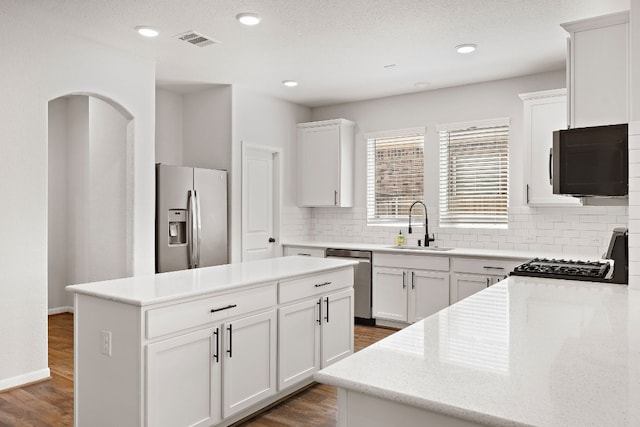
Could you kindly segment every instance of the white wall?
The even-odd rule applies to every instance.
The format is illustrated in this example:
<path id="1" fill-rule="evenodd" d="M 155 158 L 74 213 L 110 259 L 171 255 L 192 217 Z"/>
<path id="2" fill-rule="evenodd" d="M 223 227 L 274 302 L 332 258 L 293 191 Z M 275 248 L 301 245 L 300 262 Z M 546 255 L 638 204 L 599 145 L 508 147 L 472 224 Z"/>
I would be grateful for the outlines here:
<path id="1" fill-rule="evenodd" d="M 342 117 L 356 122 L 355 208 L 313 208 L 311 215 L 311 231 L 315 240 L 332 241 L 361 241 L 384 244 L 393 244 L 399 228 L 379 227 L 367 227 L 366 222 L 366 133 L 371 132 L 426 126 L 425 145 L 425 201 L 429 210 L 429 231 L 436 233 L 436 243 L 443 246 L 530 250 L 547 253 L 599 256 L 606 249 L 612 228 L 627 225 L 627 206 L 608 206 L 572 208 L 531 208 L 524 206 L 524 184 L 523 171 L 524 153 L 523 104 L 517 94 L 565 87 L 565 72 L 560 71 L 516 78 L 332 106 L 312 109 L 312 120 L 322 120 Z M 509 228 L 504 230 L 438 228 L 438 142 L 437 125 L 442 124 L 495 118 L 510 117 L 510 173 Z M 411 240 L 422 238 L 424 233 L 420 228 Z M 405 226 L 402 233 L 408 233 Z"/>
<path id="2" fill-rule="evenodd" d="M 0 197 L 11 209 L 3 209 L 1 221 L 12 226 L 5 229 L 0 245 L 0 390 L 49 376 L 47 361 L 47 131 L 47 115 L 48 101 L 70 93 L 95 93 L 116 100 L 135 118 L 134 141 L 134 167 L 135 196 L 133 233 L 134 250 L 133 274 L 153 273 L 154 264 L 153 231 L 154 189 L 154 102 L 155 80 L 154 65 L 151 61 L 87 41 L 65 36 L 42 25 L 33 25 L 29 19 L 3 19 L 0 28 L 0 50 L 5 67 L 0 84 L 3 100 L 0 104 L 0 152 L 5 160 L 0 171 Z M 16 44 L 16 34 L 21 34 Z"/>
<path id="3" fill-rule="evenodd" d="M 130 195 L 127 186 L 127 164 L 128 160 L 127 139 L 127 118 L 107 103 L 94 97 L 89 97 L 89 166 L 87 180 L 89 185 L 88 204 L 88 233 L 85 237 L 88 241 L 88 276 L 82 281 L 98 281 L 125 277 L 129 276 L 127 255 L 129 254 L 127 234 L 130 210 L 129 205 Z"/>
<path id="4" fill-rule="evenodd" d="M 182 94 L 177 93 L 159 88 L 156 88 L 156 102 L 155 107 L 156 111 L 155 122 L 155 162 L 172 165 L 183 165 L 183 98 Z"/>
<path id="5" fill-rule="evenodd" d="M 204 90 L 185 94 L 183 98 L 183 165 L 187 166 L 217 169 L 230 170 L 231 164 L 231 142 L 232 138 L 231 103 L 231 86 L 221 85 Z"/>
<path id="6" fill-rule="evenodd" d="M 64 286 L 68 284 L 68 235 L 67 207 L 68 193 L 68 161 L 68 128 L 67 124 L 68 110 L 68 98 L 60 98 L 49 103 L 48 114 L 48 137 L 49 145 L 48 168 L 49 173 L 48 192 L 48 309 L 70 306 L 70 297 L 64 290 Z"/>
<path id="7" fill-rule="evenodd" d="M 309 209 L 297 208 L 295 199 L 297 170 L 296 165 L 296 124 L 310 120 L 310 109 L 285 101 L 253 92 L 234 86 L 233 91 L 233 133 L 231 191 L 231 231 L 230 235 L 231 247 L 230 253 L 232 263 L 241 260 L 241 151 L 242 143 L 265 146 L 281 150 L 282 176 L 281 183 L 281 219 L 281 239 L 301 239 L 309 236 L 304 234 L 309 225 L 310 214 Z"/>

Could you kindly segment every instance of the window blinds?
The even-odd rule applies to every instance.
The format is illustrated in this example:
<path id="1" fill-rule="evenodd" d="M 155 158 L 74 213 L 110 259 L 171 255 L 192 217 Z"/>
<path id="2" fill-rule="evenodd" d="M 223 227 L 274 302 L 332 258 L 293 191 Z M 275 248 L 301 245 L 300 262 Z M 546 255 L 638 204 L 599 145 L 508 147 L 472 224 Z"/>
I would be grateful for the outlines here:
<path id="1" fill-rule="evenodd" d="M 408 218 L 408 214 L 411 203 L 424 198 L 424 133 L 409 135 L 369 138 L 367 152 L 367 209 L 368 223 L 393 223 L 400 219 Z M 416 213 L 418 218 L 422 213 L 421 211 Z"/>
<path id="2" fill-rule="evenodd" d="M 508 221 L 508 137 L 509 129 L 508 125 L 440 130 L 440 199 L 440 225 L 481 225 L 506 225 Z"/>

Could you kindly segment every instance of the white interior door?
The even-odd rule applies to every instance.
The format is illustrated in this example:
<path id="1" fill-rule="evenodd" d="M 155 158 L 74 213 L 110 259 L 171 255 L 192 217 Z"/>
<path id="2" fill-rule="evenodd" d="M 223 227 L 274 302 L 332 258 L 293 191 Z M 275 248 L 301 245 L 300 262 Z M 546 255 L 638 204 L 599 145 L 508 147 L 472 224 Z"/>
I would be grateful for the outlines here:
<path id="1" fill-rule="evenodd" d="M 244 144 L 243 146 L 242 181 L 242 261 L 248 261 L 275 257 L 278 243 L 278 219 L 279 215 L 278 204 L 279 175 L 277 165 L 278 152 L 270 148 L 253 146 Z"/>

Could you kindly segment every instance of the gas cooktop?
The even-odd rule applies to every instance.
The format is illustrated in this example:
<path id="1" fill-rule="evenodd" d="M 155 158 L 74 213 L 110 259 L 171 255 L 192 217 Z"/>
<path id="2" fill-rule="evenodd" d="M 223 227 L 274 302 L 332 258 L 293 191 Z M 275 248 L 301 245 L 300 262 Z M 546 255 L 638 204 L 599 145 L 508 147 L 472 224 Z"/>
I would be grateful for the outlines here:
<path id="1" fill-rule="evenodd" d="M 535 258 L 527 262 L 516 267 L 510 274 L 517 276 L 526 276 L 589 281 L 608 281 L 607 274 L 611 267 L 609 263 L 600 261 L 583 261 L 556 259 Z"/>

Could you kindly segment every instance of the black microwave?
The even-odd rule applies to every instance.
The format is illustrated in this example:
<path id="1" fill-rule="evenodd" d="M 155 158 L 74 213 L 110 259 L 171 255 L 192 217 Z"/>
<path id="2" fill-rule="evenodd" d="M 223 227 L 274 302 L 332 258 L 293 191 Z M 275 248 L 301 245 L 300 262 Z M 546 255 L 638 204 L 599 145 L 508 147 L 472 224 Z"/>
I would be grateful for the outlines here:
<path id="1" fill-rule="evenodd" d="M 550 161 L 551 180 L 554 194 L 572 195 L 577 197 L 588 196 L 626 196 L 628 192 L 628 124 L 623 124 L 614 125 L 578 128 L 557 131 L 553 132 L 553 146 Z"/>

